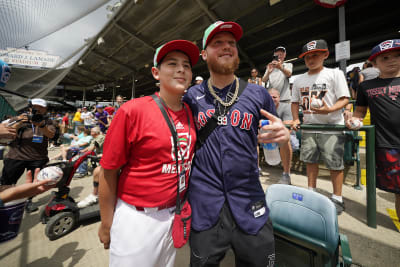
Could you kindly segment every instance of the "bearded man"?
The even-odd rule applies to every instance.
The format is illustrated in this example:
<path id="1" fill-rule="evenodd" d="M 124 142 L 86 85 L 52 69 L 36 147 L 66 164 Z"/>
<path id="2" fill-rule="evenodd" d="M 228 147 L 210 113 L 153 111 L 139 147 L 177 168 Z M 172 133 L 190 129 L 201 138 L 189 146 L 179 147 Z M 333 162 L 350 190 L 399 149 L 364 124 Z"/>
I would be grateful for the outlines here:
<path id="1" fill-rule="evenodd" d="M 189 200 L 192 207 L 192 229 L 190 238 L 191 256 L 191 266 L 218 266 L 228 249 L 232 248 L 235 254 L 236 266 L 273 266 L 275 255 L 272 225 L 268 217 L 269 212 L 262 187 L 259 180 L 257 142 L 266 143 L 276 142 L 281 144 L 288 143 L 289 133 L 280 119 L 276 117 L 275 105 L 271 97 L 263 87 L 240 80 L 233 73 L 238 69 L 239 63 L 237 44 L 243 33 L 241 26 L 236 23 L 218 21 L 207 28 L 204 34 L 202 57 L 207 63 L 210 74 L 210 79 L 192 87 L 184 97 L 184 101 L 189 104 L 195 117 L 201 147 L 197 150 L 189 185 Z M 271 124 L 263 127 L 264 133 L 258 134 L 259 123 L 262 118 L 270 120 Z M 215 129 L 208 126 L 214 121 Z M 205 128 L 209 134 L 203 135 Z"/>

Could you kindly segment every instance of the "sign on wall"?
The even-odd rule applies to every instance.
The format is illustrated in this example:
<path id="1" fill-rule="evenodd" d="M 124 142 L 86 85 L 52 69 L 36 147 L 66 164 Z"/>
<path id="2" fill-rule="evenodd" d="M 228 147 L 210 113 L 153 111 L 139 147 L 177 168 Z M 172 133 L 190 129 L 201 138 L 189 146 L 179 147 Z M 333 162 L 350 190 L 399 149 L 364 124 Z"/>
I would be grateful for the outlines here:
<path id="1" fill-rule="evenodd" d="M 49 55 L 46 52 L 34 50 L 18 49 L 12 48 L 8 48 L 5 50 L 0 50 L 0 59 L 4 61 L 9 64 L 36 67 L 47 68 L 51 68 L 56 65 L 60 58 L 59 56 Z"/>

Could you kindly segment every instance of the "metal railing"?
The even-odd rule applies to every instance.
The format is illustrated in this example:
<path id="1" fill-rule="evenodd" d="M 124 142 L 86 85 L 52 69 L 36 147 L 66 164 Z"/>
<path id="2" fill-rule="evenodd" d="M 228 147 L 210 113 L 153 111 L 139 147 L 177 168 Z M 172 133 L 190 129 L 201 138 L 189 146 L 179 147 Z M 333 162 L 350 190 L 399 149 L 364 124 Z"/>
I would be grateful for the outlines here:
<path id="1" fill-rule="evenodd" d="M 373 228 L 377 228 L 376 217 L 376 181 L 375 148 L 375 125 L 367 125 L 361 127 L 358 131 L 366 131 L 366 190 L 367 204 L 366 202 L 367 210 L 367 225 Z M 309 124 L 301 124 L 300 130 L 307 130 L 346 131 L 350 130 L 347 127 L 340 125 Z"/>

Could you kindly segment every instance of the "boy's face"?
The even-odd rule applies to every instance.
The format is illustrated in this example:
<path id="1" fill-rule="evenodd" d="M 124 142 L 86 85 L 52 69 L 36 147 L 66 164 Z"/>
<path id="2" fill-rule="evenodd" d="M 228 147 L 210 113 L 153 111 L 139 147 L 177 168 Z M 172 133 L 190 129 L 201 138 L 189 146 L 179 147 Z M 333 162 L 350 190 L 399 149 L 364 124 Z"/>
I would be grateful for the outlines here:
<path id="1" fill-rule="evenodd" d="M 375 67 L 379 69 L 381 74 L 380 73 L 380 77 L 385 78 L 394 77 L 398 77 L 400 73 L 400 50 L 395 50 L 393 51 L 389 51 L 381 54 L 376 57 L 374 63 Z"/>
<path id="2" fill-rule="evenodd" d="M 221 32 L 216 34 L 215 34 L 208 44 L 205 50 L 202 51 L 202 57 L 207 63 L 209 70 L 216 73 L 225 75 L 234 73 L 238 67 L 239 63 L 238 50 L 237 51 L 236 41 L 232 33 L 226 32 Z"/>
<path id="3" fill-rule="evenodd" d="M 305 63 L 308 69 L 309 69 L 309 73 L 312 73 L 320 71 L 323 67 L 324 60 L 329 56 L 329 52 L 319 51 L 315 51 L 317 52 L 312 52 L 304 56 Z"/>
<path id="4" fill-rule="evenodd" d="M 165 56 L 158 68 L 154 67 L 152 69 L 152 74 L 155 79 L 160 81 L 160 88 L 168 91 L 171 93 L 183 94 L 184 92 L 189 86 L 192 80 L 192 71 L 189 59 L 187 55 L 181 52 L 177 51 L 172 51 Z"/>

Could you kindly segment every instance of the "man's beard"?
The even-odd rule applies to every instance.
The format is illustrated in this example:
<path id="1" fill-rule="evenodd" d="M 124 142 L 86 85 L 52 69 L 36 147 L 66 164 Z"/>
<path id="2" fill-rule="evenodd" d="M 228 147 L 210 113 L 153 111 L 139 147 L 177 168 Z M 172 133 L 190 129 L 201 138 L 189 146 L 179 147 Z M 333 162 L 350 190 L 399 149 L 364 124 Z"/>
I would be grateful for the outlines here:
<path id="1" fill-rule="evenodd" d="M 212 72 L 223 75 L 232 74 L 238 69 L 239 65 L 240 62 L 239 57 L 236 57 L 234 61 L 231 63 L 227 63 L 223 64 L 219 63 L 217 59 L 214 60 L 214 59 L 209 58 L 207 61 L 207 65 L 209 70 Z"/>

